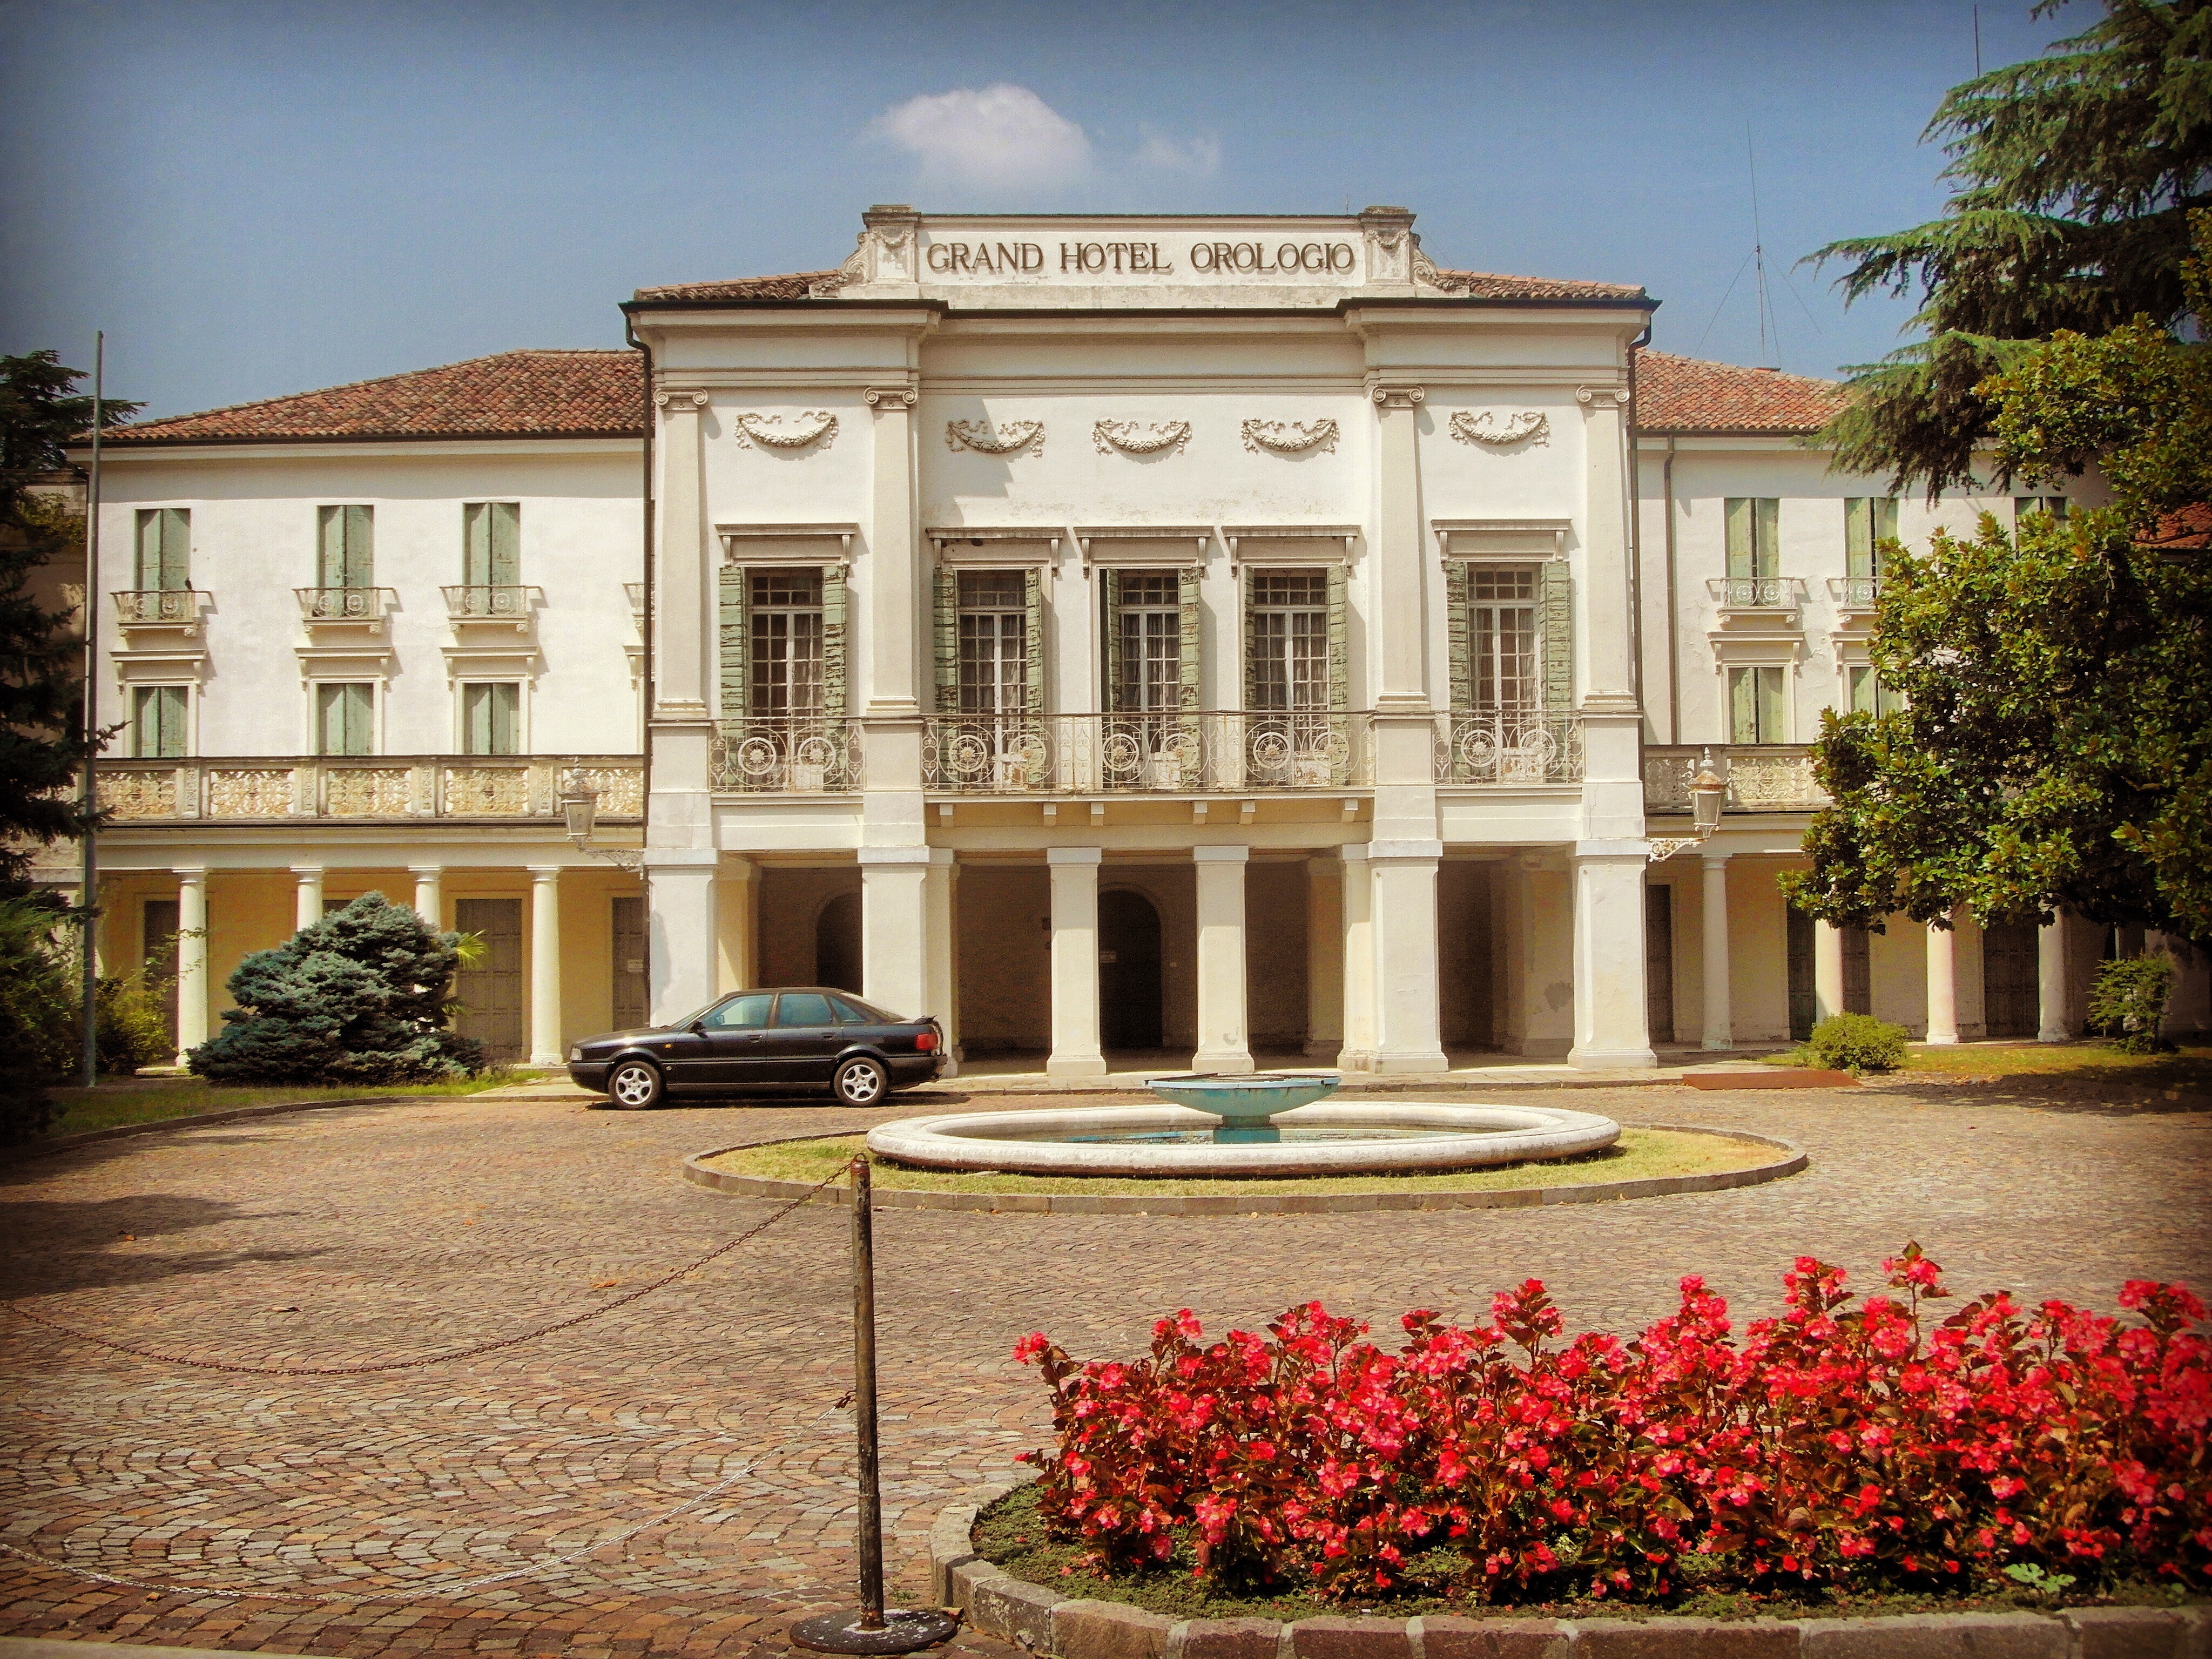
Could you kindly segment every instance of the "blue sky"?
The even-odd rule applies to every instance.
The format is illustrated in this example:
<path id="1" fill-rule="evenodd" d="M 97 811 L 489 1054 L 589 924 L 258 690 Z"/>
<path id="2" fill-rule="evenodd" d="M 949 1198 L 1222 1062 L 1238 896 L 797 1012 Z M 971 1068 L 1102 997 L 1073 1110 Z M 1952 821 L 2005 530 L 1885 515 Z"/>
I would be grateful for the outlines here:
<path id="1" fill-rule="evenodd" d="M 1746 129 L 1755 144 L 1774 320 L 1765 359 L 1821 374 L 1889 349 L 1909 307 L 1864 302 L 1849 313 L 1798 257 L 1832 238 L 1904 227 L 1936 212 L 1943 156 L 1918 137 L 1940 94 L 1974 68 L 1969 0 L 1494 3 L 875 6 L 656 3 L 434 4 L 0 0 L 0 350 L 55 345 L 82 364 L 95 326 L 109 331 L 110 387 L 167 414 L 403 370 L 514 347 L 620 344 L 617 303 L 637 285 L 822 267 L 842 258 L 867 203 L 898 199 L 937 210 L 1338 211 L 1373 201 L 1408 204 L 1439 264 L 1523 274 L 1644 283 L 1658 299 L 1657 346 L 1746 362 L 1760 361 Z M 2051 21 L 1985 0 L 1978 13 L 1984 64 L 2018 61 L 2094 18 L 2086 0 Z"/>

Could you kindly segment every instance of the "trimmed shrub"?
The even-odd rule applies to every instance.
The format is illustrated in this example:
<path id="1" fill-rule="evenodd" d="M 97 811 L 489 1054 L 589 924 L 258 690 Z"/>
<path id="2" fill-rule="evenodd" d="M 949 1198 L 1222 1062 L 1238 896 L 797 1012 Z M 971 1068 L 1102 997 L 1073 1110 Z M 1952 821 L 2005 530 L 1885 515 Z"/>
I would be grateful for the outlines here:
<path id="1" fill-rule="evenodd" d="M 2114 1039 L 2124 1052 L 2140 1054 L 2167 1052 L 2173 1047 L 2160 1034 L 2165 1009 L 2172 987 L 2172 968 L 2168 957 L 2161 955 L 2114 959 L 2102 963 L 2094 979 L 2087 1013 L 2090 1028 Z"/>
<path id="2" fill-rule="evenodd" d="M 1807 1046 L 1817 1064 L 1828 1069 L 1846 1071 L 1855 1075 L 1868 1072 L 1890 1072 L 1902 1067 L 1906 1059 L 1908 1036 L 1904 1028 L 1863 1015 L 1846 1012 L 1832 1015 L 1819 1023 L 1811 1032 Z"/>
<path id="3" fill-rule="evenodd" d="M 99 1067 L 103 1073 L 128 1076 L 143 1066 L 166 1062 L 175 1053 L 165 1000 L 173 987 L 173 976 L 133 975 L 127 977 L 102 977 L 98 982 L 96 998 L 96 1036 Z"/>
<path id="4" fill-rule="evenodd" d="M 459 961 L 455 935 L 434 933 L 410 908 L 389 904 L 380 893 L 369 893 L 306 927 L 281 946 L 247 957 L 228 982 L 235 1007 L 224 1012 L 225 1030 L 187 1056 L 191 1072 L 223 1083 L 408 1083 L 476 1074 L 485 1064 L 479 1045 L 446 1029 L 450 981 Z"/>
<path id="5" fill-rule="evenodd" d="M 1055 1444 L 1024 1458 L 1040 1466 L 1039 1510 L 1052 1536 L 1085 1546 L 1082 1566 L 1112 1575 L 1173 1570 L 1231 1595 L 1292 1584 L 1343 1599 L 1375 1597 L 1411 1581 L 1473 1601 L 1546 1601 L 1575 1594 L 1661 1600 L 1686 1588 L 1778 1593 L 1810 1586 L 1897 1593 L 2009 1585 L 2012 1567 L 2108 1583 L 2138 1573 L 2201 1587 L 2212 1566 L 2212 1484 L 2205 1480 L 2212 1371 L 2203 1304 L 2183 1288 L 2131 1280 L 2119 1296 L 2128 1323 L 2051 1300 L 2029 1311 L 1995 1291 L 1936 1323 L 1929 1304 L 1947 1297 L 1937 1267 L 1911 1246 L 1884 1265 L 1889 1290 L 1853 1307 L 1843 1270 L 1803 1257 L 1784 1278 L 1785 1311 L 1735 1334 L 1726 1304 L 1693 1275 L 1681 1280 L 1680 1309 L 1628 1341 L 1591 1333 L 1561 1345 L 1562 1317 L 1537 1279 L 1494 1297 L 1490 1324 L 1464 1328 L 1416 1309 L 1394 1354 L 1316 1302 L 1207 1346 L 1188 1310 L 1156 1322 L 1149 1357 L 1079 1364 L 1040 1333 L 1016 1346 L 1051 1389 Z"/>

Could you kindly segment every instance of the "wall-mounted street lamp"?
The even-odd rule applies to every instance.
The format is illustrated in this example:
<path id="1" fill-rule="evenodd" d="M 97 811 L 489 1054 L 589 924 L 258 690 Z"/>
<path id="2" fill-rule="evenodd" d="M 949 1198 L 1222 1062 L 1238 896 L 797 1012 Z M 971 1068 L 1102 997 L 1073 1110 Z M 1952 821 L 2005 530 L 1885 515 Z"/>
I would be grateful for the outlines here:
<path id="1" fill-rule="evenodd" d="M 1713 769 L 1709 747 L 1701 752 L 1700 769 L 1691 787 L 1693 834 L 1686 837 L 1651 838 L 1650 862 L 1660 863 L 1681 850 L 1709 839 L 1719 826 L 1727 787 Z"/>
<path id="2" fill-rule="evenodd" d="M 638 872 L 641 865 L 641 849 L 608 848 L 590 844 L 595 827 L 599 793 L 581 769 L 574 769 L 563 776 L 557 799 L 564 817 L 569 839 L 581 851 L 631 872 Z"/>

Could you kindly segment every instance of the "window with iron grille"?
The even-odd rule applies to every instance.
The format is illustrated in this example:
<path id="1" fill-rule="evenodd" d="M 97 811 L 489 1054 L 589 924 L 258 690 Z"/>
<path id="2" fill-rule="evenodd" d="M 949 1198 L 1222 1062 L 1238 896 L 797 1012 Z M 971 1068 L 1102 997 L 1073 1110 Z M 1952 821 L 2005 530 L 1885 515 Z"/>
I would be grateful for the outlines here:
<path id="1" fill-rule="evenodd" d="M 818 568 L 758 569 L 749 574 L 748 612 L 750 623 L 750 712 L 756 716 L 817 716 L 823 709 L 823 576 Z"/>
<path id="2" fill-rule="evenodd" d="M 1469 692 L 1474 710 L 1484 713 L 1515 714 L 1535 712 L 1541 705 L 1538 574 L 1534 566 L 1474 566 L 1468 572 L 1470 669 Z"/>
<path id="3" fill-rule="evenodd" d="M 1162 712 L 1180 705 L 1182 610 L 1180 575 L 1175 571 L 1121 571 L 1117 582 L 1120 658 L 1115 668 L 1115 712 Z"/>
<path id="4" fill-rule="evenodd" d="M 1024 712 L 1026 702 L 1026 584 L 1021 570 L 959 572 L 957 594 L 959 712 L 972 714 L 1016 715 Z"/>
<path id="5" fill-rule="evenodd" d="M 1256 711 L 1327 711 L 1330 707 L 1328 574 L 1322 570 L 1252 571 L 1248 576 L 1248 694 Z"/>

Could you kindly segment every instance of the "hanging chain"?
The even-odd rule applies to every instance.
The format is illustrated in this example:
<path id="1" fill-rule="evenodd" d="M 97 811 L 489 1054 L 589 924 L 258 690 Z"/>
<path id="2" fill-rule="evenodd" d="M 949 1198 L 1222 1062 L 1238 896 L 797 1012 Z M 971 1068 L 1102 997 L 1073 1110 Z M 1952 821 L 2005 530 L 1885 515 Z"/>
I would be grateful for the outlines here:
<path id="1" fill-rule="evenodd" d="M 680 1279 L 742 1245 L 811 1200 L 818 1192 L 845 1177 L 846 1170 L 842 1167 L 737 1237 L 655 1280 L 576 1315 L 517 1334 L 466 1347 L 398 1361 L 340 1366 L 265 1366 L 192 1358 L 136 1346 L 62 1324 L 11 1300 L 3 1304 L 15 1317 L 76 1340 L 139 1358 L 202 1370 L 235 1374 L 279 1376 L 347 1376 L 404 1370 L 481 1356 L 576 1327 L 617 1310 Z"/>

